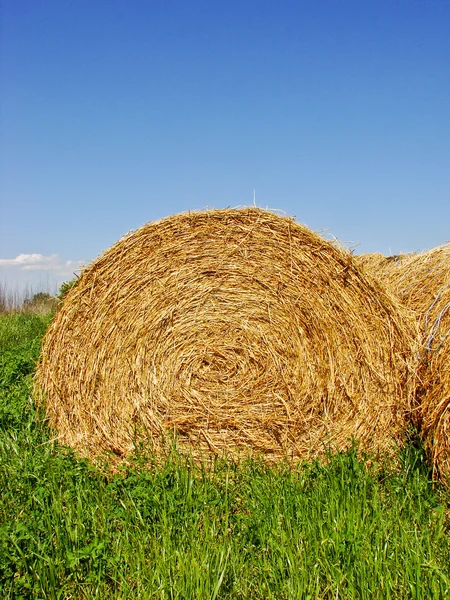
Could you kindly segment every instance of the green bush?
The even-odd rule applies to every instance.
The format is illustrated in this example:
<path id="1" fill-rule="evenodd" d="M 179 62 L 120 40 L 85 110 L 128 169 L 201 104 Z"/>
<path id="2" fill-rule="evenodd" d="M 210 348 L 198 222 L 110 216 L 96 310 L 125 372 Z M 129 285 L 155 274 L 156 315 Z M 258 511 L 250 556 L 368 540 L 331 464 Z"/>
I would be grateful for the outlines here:
<path id="1" fill-rule="evenodd" d="M 69 291 L 77 285 L 79 279 L 77 278 L 71 279 L 73 280 L 63 282 L 60 287 L 59 291 L 58 298 L 62 301 Z"/>

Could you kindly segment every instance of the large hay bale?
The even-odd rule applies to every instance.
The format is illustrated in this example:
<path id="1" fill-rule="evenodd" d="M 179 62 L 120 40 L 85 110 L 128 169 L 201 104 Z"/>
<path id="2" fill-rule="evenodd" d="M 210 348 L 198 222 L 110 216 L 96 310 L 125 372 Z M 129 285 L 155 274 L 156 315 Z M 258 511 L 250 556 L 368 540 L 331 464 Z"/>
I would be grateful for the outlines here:
<path id="1" fill-rule="evenodd" d="M 143 439 L 159 452 L 173 434 L 180 449 L 200 456 L 225 452 L 240 455 L 255 451 L 274 457 L 316 457 L 327 447 L 344 450 L 355 437 L 366 451 L 390 450 L 402 440 L 409 401 L 409 371 L 407 359 L 412 333 L 396 300 L 356 266 L 353 256 L 288 218 L 255 208 L 205 211 L 178 215 L 148 224 L 119 241 L 84 271 L 77 286 L 67 294 L 45 338 L 36 380 L 45 393 L 48 415 L 62 442 L 91 457 L 106 450 L 125 457 Z"/>
<path id="2" fill-rule="evenodd" d="M 420 361 L 418 371 L 419 376 L 417 421 L 422 430 L 426 446 L 433 463 L 435 472 L 450 484 L 450 243 L 419 254 L 405 255 L 401 261 L 388 271 L 383 267 L 382 276 L 387 282 L 391 290 L 396 293 L 406 307 L 414 311 L 420 327 Z"/>

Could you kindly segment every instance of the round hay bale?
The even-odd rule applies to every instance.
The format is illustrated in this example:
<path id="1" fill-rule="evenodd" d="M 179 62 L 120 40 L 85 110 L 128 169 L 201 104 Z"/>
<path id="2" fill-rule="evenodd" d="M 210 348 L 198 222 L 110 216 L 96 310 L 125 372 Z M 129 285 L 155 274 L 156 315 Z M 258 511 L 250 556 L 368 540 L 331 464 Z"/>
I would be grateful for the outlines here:
<path id="1" fill-rule="evenodd" d="M 412 332 L 398 303 L 370 277 L 358 269 L 353 256 L 291 219 L 255 208 L 204 211 L 177 215 L 149 224 L 121 239 L 83 272 L 77 286 L 67 294 L 46 336 L 37 373 L 38 387 L 45 392 L 48 415 L 62 442 L 91 457 L 108 450 L 125 457 L 142 441 L 161 453 L 173 437 L 179 449 L 197 456 L 226 453 L 239 456 L 254 452 L 273 457 L 316 457 L 329 447 L 342 451 L 356 437 L 365 451 L 389 451 L 402 440 L 409 401 L 409 371 L 407 360 Z"/>
<path id="2" fill-rule="evenodd" d="M 433 463 L 435 473 L 443 478 L 450 486 L 450 243 L 422 253 L 408 256 L 394 269 L 389 273 L 388 282 L 390 287 L 407 307 L 413 311 L 420 326 L 420 361 L 418 371 L 420 384 L 417 391 L 419 407 L 417 412 L 418 424 L 421 427 L 426 447 Z"/>
<path id="3" fill-rule="evenodd" d="M 359 255 L 355 255 L 355 259 L 358 264 L 361 265 L 368 270 L 373 270 L 376 274 L 385 266 L 389 259 L 384 255 L 380 253 L 376 252 L 377 253 L 367 253 Z"/>
<path id="4" fill-rule="evenodd" d="M 385 285 L 394 285 L 396 275 L 405 263 L 413 254 L 403 254 L 388 256 L 386 256 L 380 253 L 365 253 L 367 254 L 354 255 L 358 265 L 362 266 L 366 271 L 370 273 Z M 391 277 L 393 281 L 391 283 Z"/>

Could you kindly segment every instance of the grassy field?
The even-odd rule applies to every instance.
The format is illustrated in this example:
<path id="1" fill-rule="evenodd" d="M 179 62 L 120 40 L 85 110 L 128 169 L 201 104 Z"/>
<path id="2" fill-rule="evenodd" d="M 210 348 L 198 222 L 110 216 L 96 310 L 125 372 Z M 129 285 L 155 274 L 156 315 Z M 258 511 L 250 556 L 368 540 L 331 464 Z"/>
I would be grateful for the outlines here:
<path id="1" fill-rule="evenodd" d="M 100 471 L 53 441 L 43 414 L 37 411 L 30 399 L 31 380 L 42 337 L 49 322 L 48 315 L 0 315 L 0 597 L 70 599 L 86 598 L 223 599 L 403 599 L 450 598 L 450 493 L 432 485 L 421 448 L 412 443 L 389 463 L 358 458 L 356 449 L 329 458 L 328 465 L 271 466 L 254 460 L 238 466 L 221 462 L 203 468 L 175 454 L 159 466 L 138 454 L 131 465 L 113 475 Z"/>

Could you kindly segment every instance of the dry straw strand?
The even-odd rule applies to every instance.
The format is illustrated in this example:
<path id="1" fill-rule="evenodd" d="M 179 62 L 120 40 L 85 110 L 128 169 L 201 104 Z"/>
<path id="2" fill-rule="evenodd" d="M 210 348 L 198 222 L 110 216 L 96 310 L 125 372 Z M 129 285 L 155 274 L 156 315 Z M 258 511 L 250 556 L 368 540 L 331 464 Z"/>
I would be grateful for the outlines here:
<path id="1" fill-rule="evenodd" d="M 235 457 L 257 452 L 274 459 L 284 457 L 311 458 L 322 454 L 327 447 L 344 450 L 355 437 L 366 451 L 390 451 L 403 439 L 410 398 L 409 350 L 414 331 L 398 301 L 355 263 L 354 257 L 288 217 L 252 207 L 178 214 L 145 226 L 123 238 L 83 271 L 77 286 L 66 296 L 45 338 L 37 378 L 38 390 L 45 395 L 48 415 L 62 442 L 92 458 L 106 451 L 125 458 L 142 440 L 161 454 L 174 437 L 179 449 L 200 457 L 229 453 Z"/>

